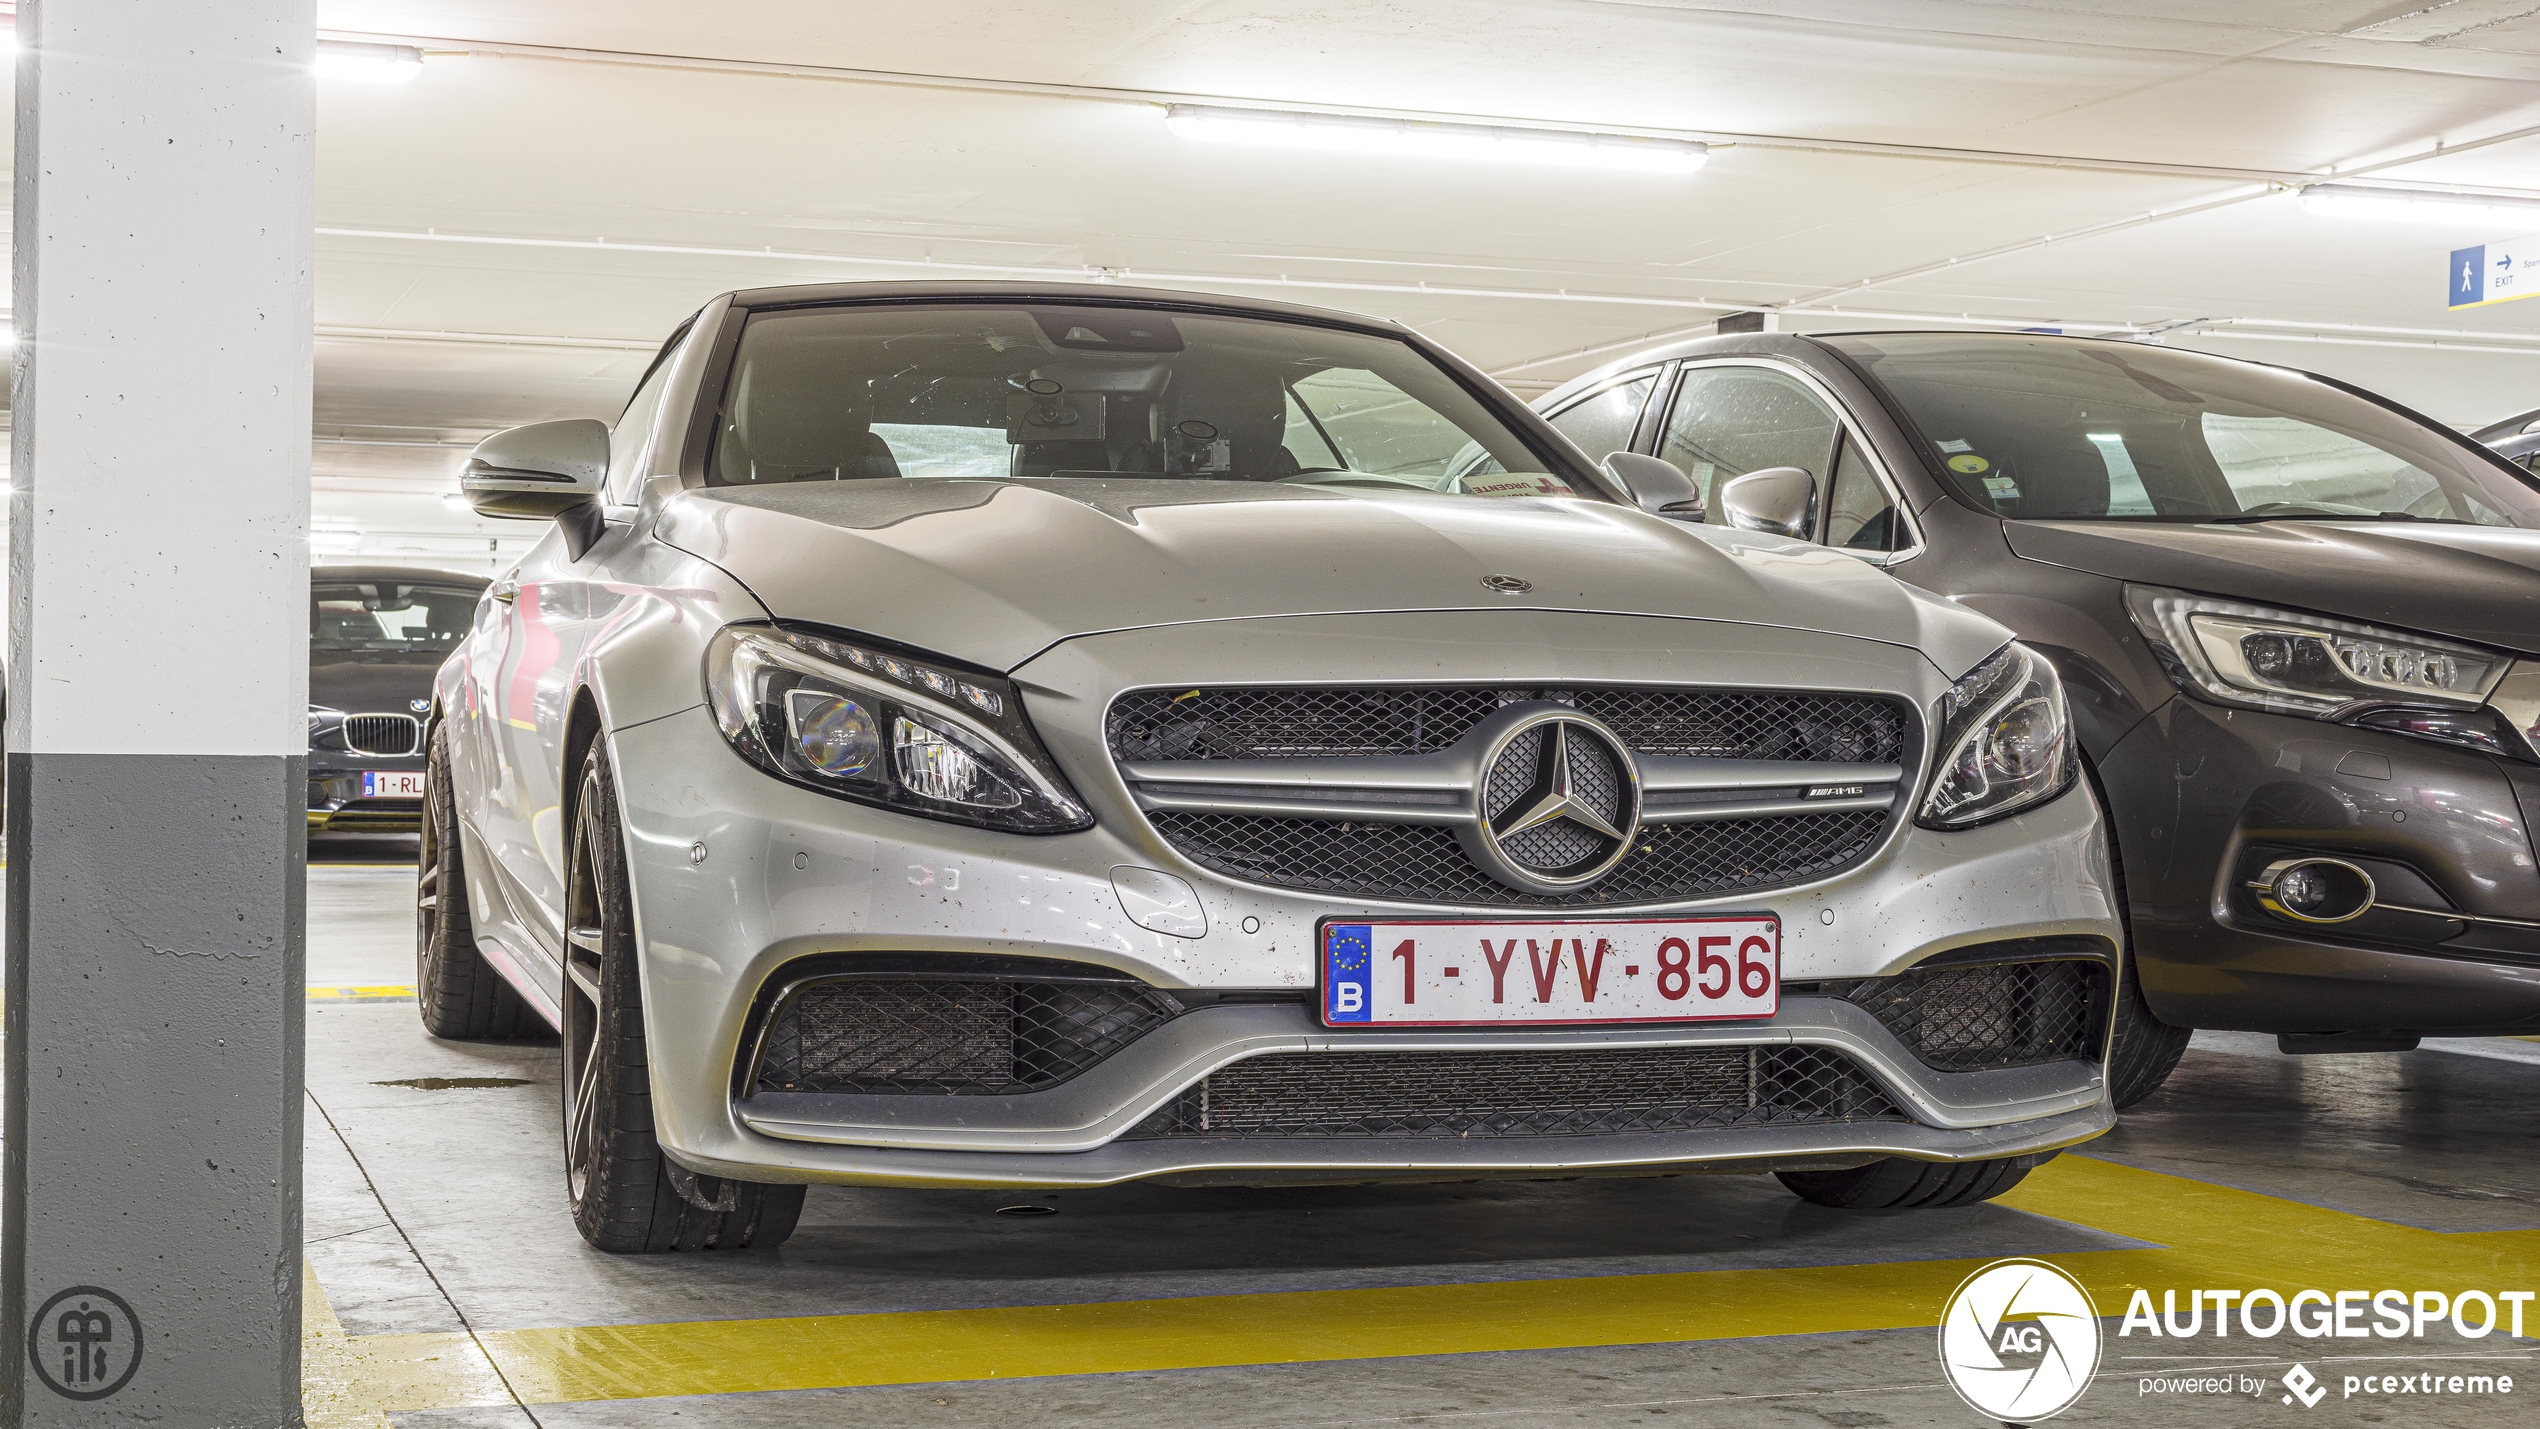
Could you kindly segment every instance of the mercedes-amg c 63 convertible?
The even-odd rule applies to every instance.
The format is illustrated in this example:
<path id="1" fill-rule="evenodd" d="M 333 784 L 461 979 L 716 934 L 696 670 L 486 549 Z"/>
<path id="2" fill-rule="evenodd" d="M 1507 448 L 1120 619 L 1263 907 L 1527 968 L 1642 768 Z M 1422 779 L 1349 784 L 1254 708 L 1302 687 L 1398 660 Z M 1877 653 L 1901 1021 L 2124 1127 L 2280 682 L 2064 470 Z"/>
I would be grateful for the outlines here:
<path id="1" fill-rule="evenodd" d="M 554 520 L 439 670 L 428 723 L 418 960 L 425 1025 L 447 1038 L 561 1033 L 563 1158 L 574 1220 L 592 1244 L 617 1252 L 774 1244 L 792 1232 L 807 1185 L 1050 1188 L 1769 1171 L 1807 1200 L 1848 1208 L 1977 1202 L 2111 1123 L 2103 1070 L 2120 943 L 2102 832 L 2054 670 L 1990 620 L 1786 534 L 1805 473 L 1755 471 L 1707 496 L 1665 463 L 1626 454 L 1601 467 L 1492 381 L 1400 325 L 1281 305 L 1105 286 L 880 284 L 755 290 L 718 297 L 671 336 L 617 423 L 545 422 L 482 443 L 462 481 L 479 512 Z"/>

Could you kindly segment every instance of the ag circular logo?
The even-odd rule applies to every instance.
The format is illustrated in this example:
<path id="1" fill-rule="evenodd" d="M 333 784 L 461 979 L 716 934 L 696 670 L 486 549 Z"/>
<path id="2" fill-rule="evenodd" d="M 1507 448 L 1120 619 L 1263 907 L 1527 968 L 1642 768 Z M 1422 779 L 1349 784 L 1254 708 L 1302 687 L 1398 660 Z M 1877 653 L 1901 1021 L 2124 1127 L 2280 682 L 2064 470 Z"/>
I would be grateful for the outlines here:
<path id="1" fill-rule="evenodd" d="M 1963 1281 L 1949 1299 L 1939 1333 L 1939 1352 L 1949 1384 L 1972 1409 L 1999 1422 L 2032 1423 L 2058 1415 L 2077 1401 L 2090 1384 L 2101 1354 L 2101 1327 L 2095 1306 L 2081 1284 L 2050 1263 L 2012 1258 L 1987 1265 Z"/>
<path id="2" fill-rule="evenodd" d="M 57 1293 L 43 1305 L 29 1326 L 28 1351 L 32 1368 L 47 1387 L 67 1399 L 85 1401 L 104 1399 L 120 1391 L 132 1378 L 142 1357 L 143 1335 L 137 1316 L 120 1296 L 95 1286 L 78 1286 Z"/>

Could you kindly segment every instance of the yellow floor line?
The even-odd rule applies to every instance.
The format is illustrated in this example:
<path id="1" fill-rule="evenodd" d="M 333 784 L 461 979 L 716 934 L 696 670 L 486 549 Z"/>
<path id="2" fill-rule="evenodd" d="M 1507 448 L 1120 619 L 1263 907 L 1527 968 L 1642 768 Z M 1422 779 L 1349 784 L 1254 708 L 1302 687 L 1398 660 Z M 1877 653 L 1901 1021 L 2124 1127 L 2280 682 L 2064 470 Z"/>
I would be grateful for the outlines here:
<path id="1" fill-rule="evenodd" d="M 311 1266 L 303 1260 L 303 1400 L 306 1429 L 389 1429 L 388 1414 L 433 1409 L 505 1406 L 515 1402 L 483 1352 L 465 1332 L 353 1337 L 344 1331 Z"/>
<path id="2" fill-rule="evenodd" d="M 1946 1296 L 1977 1259 L 1180 1298 L 1111 1303 L 481 1332 L 484 1346 L 524 1402 L 545 1403 L 1688 1341 L 1934 1326 Z M 2083 1279 L 2106 1315 L 2121 1313 L 2132 1288 L 2521 1289 L 2540 1275 L 2540 1232 L 2435 1233 L 2072 1155 L 2034 1173 L 2005 1203 L 2033 1213 L 2156 1243 L 2159 1248 L 2046 1256 Z M 377 1337 L 381 1363 L 401 1366 L 394 1400 L 405 1409 L 485 1402 L 484 1377 L 454 1360 L 427 1361 L 447 1336 Z M 353 1339 L 348 1354 L 363 1354 L 373 1339 Z"/>
<path id="3" fill-rule="evenodd" d="M 324 985 L 312 984 L 307 986 L 306 997 L 310 1002 L 362 1002 L 413 1001 L 416 995 L 414 987 L 403 985 Z"/>

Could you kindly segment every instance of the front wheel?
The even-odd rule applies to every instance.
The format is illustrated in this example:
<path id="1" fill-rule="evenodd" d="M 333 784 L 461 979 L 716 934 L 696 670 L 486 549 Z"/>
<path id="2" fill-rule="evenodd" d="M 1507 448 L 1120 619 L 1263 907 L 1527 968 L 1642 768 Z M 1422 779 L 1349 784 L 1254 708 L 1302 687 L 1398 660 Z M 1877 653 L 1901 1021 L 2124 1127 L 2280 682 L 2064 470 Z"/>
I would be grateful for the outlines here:
<path id="1" fill-rule="evenodd" d="M 2020 1183 L 2033 1167 L 2052 1157 L 2021 1157 L 1957 1163 L 1933 1163 L 1892 1156 L 1860 1167 L 1841 1170 L 1774 1173 L 1784 1186 L 1804 1200 L 1827 1207 L 1852 1210 L 1933 1209 L 1973 1205 L 2006 1193 Z"/>
<path id="2" fill-rule="evenodd" d="M 618 807 L 604 744 L 597 740 L 583 762 L 567 880 L 568 942 L 562 1003 L 562 1123 L 568 1194 L 575 1227 L 591 1246 L 614 1253 L 775 1247 L 791 1236 L 804 1203 L 805 1186 L 752 1183 L 689 1173 L 668 1160 L 658 1144 L 650 1099 L 649 1066 Z"/>

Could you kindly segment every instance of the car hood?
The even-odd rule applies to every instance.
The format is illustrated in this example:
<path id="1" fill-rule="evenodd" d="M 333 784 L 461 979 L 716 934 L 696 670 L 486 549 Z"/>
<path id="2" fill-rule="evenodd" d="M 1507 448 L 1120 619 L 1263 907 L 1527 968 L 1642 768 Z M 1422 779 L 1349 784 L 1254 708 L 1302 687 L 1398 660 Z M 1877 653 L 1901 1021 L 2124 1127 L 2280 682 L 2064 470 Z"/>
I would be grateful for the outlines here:
<path id="1" fill-rule="evenodd" d="M 2236 525 L 2016 522 L 2005 523 L 2009 544 L 2022 557 L 2128 581 L 2167 586 L 2259 604 L 2290 607 L 2540 655 L 2540 531 L 2434 523 L 2281 521 Z"/>
<path id="2" fill-rule="evenodd" d="M 1988 618 L 1905 587 L 1877 568 L 1818 546 L 1715 528 L 1692 528 L 1616 505 L 1579 499 L 1517 498 L 1498 500 L 1160 480 L 1062 479 L 1044 482 L 882 481 L 691 490 L 666 503 L 655 532 L 664 541 L 730 571 L 775 615 L 854 630 L 1006 671 L 1068 637 L 1114 630 L 1216 620 L 1403 610 L 1571 610 L 1727 621 L 1855 636 L 1920 650 L 1953 679 L 2009 637 Z M 1523 594 L 1496 594 L 1483 580 L 1511 575 L 1532 585 Z"/>
<path id="3" fill-rule="evenodd" d="M 349 713 L 413 713 L 411 701 L 430 699 L 436 670 L 446 656 L 439 653 L 311 651 L 308 703 Z"/>

